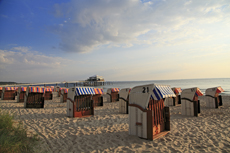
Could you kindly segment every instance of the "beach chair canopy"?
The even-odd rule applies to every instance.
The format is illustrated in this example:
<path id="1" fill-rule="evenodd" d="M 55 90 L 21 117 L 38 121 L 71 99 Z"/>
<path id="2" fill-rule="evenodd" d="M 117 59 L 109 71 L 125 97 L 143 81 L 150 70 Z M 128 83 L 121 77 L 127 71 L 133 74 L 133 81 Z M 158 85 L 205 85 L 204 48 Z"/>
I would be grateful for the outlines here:
<path id="1" fill-rule="evenodd" d="M 75 93 L 77 96 L 82 95 L 95 95 L 95 92 L 93 87 L 76 87 Z"/>
<path id="2" fill-rule="evenodd" d="M 112 88 L 111 91 L 114 92 L 119 92 L 120 89 L 118 88 Z"/>
<path id="3" fill-rule="evenodd" d="M 21 91 L 26 91 L 27 89 L 27 87 L 21 87 Z"/>
<path id="4" fill-rule="evenodd" d="M 214 95 L 217 93 L 221 93 L 225 91 L 219 86 L 220 87 L 215 87 L 206 89 L 205 94 L 206 95 L 216 96 Z"/>
<path id="5" fill-rule="evenodd" d="M 47 87 L 46 86 L 45 91 L 50 92 L 54 91 L 53 90 L 51 87 Z"/>
<path id="6" fill-rule="evenodd" d="M 120 88 L 108 88 L 107 91 L 107 93 L 111 94 L 113 92 L 119 92 L 120 90 Z"/>
<path id="7" fill-rule="evenodd" d="M 94 88 L 95 95 L 96 94 L 103 94 L 103 89 L 101 88 Z"/>
<path id="8" fill-rule="evenodd" d="M 29 92 L 32 93 L 44 93 L 45 92 L 45 88 L 44 87 L 40 87 L 36 86 L 38 87 L 29 87 Z"/>
<path id="9" fill-rule="evenodd" d="M 129 103 L 132 104 L 136 104 L 140 106 L 144 109 L 145 109 L 149 106 L 148 105 L 150 98 L 155 99 L 153 100 L 158 100 L 169 97 L 176 97 L 176 96 L 169 85 L 164 85 L 151 84 L 147 85 L 137 86 L 133 88 L 132 89 L 129 95 Z"/>
<path id="10" fill-rule="evenodd" d="M 202 96 L 203 94 L 198 87 L 192 87 L 194 88 L 183 89 L 182 93 L 181 94 L 181 98 L 187 98 L 191 100 L 193 100 L 194 95 L 198 96 Z"/>
<path id="11" fill-rule="evenodd" d="M 64 93 L 68 93 L 68 90 L 70 89 L 67 88 L 62 89 L 64 90 Z"/>
<path id="12" fill-rule="evenodd" d="M 68 93 L 69 88 L 66 88 L 64 87 L 59 89 L 62 91 L 63 89 L 64 93 Z"/>
<path id="13" fill-rule="evenodd" d="M 17 90 L 17 87 L 5 87 L 5 90 L 9 91 L 12 90 Z"/>
<path id="14" fill-rule="evenodd" d="M 182 89 L 179 87 L 175 87 L 171 89 L 173 90 L 175 94 L 178 94 L 182 92 Z"/>

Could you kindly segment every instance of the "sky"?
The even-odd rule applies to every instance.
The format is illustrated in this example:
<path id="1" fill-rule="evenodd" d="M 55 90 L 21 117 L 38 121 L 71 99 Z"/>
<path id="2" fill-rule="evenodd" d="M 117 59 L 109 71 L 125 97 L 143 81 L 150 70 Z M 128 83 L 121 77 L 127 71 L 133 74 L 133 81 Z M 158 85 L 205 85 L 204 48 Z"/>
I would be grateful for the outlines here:
<path id="1" fill-rule="evenodd" d="M 73 81 L 84 80 L 91 76 L 96 75 L 103 76 L 106 81 L 131 81 L 154 80 L 190 79 L 199 78 L 230 78 L 230 5 L 229 0 L 134 0 L 38 0 L 0 0 L 0 81 L 11 81 L 25 83 L 32 83 Z"/>

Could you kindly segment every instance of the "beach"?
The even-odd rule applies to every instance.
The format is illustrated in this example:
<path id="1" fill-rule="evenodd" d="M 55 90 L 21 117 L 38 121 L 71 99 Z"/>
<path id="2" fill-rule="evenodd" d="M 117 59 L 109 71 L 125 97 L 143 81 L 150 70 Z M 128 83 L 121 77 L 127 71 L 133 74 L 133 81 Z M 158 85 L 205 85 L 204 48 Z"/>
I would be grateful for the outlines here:
<path id="1" fill-rule="evenodd" d="M 37 152 L 77 152 L 75 153 L 82 152 L 230 152 L 230 96 L 223 96 L 223 107 L 216 109 L 207 108 L 204 100 L 204 96 L 199 97 L 201 105 L 201 112 L 198 117 L 181 116 L 181 106 L 170 106 L 170 123 L 171 129 L 168 134 L 158 139 L 152 141 L 129 135 L 129 122 L 128 114 L 119 114 L 119 102 L 104 102 L 104 106 L 94 108 L 94 116 L 82 118 L 71 118 L 67 117 L 67 112 L 66 103 L 60 103 L 59 97 L 54 97 L 53 100 L 46 100 L 43 109 L 24 109 L 24 103 L 16 103 L 16 100 L 6 101 L 8 100 L 0 100 L 1 109 L 15 115 L 17 121 L 21 120 L 28 131 L 35 134 L 37 133 L 40 139 L 39 144 L 33 148 Z"/>

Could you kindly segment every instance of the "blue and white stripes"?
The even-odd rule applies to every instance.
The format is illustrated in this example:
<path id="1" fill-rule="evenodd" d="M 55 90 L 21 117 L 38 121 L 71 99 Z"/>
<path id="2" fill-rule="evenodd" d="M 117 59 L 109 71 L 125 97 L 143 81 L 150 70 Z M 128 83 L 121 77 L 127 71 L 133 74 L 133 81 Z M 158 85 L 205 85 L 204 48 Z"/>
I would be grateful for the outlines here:
<path id="1" fill-rule="evenodd" d="M 77 87 L 75 93 L 75 94 L 79 96 L 80 95 L 95 95 L 95 92 L 93 87 Z"/>
<path id="2" fill-rule="evenodd" d="M 175 95 L 170 86 L 160 85 L 155 85 L 155 88 L 153 88 L 153 92 L 155 96 L 157 99 L 158 100 L 162 99 L 163 98 L 171 97 L 175 97 Z"/>

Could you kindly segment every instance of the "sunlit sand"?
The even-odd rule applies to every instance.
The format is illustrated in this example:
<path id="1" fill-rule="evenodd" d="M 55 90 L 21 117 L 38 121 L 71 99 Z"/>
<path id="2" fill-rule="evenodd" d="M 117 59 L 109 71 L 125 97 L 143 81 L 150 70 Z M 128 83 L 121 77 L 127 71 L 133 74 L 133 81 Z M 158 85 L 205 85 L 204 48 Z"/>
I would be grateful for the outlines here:
<path id="1" fill-rule="evenodd" d="M 53 100 L 46 100 L 44 108 L 40 109 L 25 109 L 23 103 L 16 103 L 16 100 L 8 101 L 1 100 L 0 104 L 3 110 L 8 111 L 16 116 L 17 120 L 21 119 L 24 123 L 24 128 L 27 128 L 30 132 L 37 133 L 40 138 L 40 142 L 34 149 L 38 152 L 100 152 L 145 152 L 143 151 L 159 152 L 230 152 L 230 96 L 223 96 L 223 107 L 216 109 L 207 108 L 203 97 L 199 97 L 201 104 L 201 112 L 198 117 L 181 116 L 181 106 L 170 106 L 171 122 L 171 129 L 169 133 L 163 137 L 153 141 L 137 138 L 139 137 L 129 135 L 128 114 L 120 114 L 119 109 L 118 102 L 105 102 L 103 107 L 95 107 L 95 116 L 82 118 L 71 118 L 67 117 L 66 103 L 60 103 L 60 98 L 55 96 Z"/>

